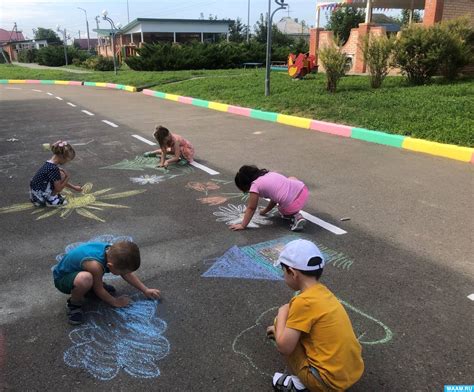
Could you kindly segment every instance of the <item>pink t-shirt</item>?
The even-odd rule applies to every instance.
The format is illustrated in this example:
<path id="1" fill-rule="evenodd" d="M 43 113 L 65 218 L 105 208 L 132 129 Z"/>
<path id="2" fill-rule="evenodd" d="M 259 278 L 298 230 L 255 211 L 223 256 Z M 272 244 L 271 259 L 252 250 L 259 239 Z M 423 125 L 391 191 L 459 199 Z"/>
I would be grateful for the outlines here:
<path id="1" fill-rule="evenodd" d="M 289 206 L 297 197 L 305 185 L 302 181 L 288 178 L 276 172 L 269 172 L 264 175 L 259 177 L 251 183 L 250 192 L 257 193 L 261 197 L 268 198 L 277 203 L 284 208 Z"/>

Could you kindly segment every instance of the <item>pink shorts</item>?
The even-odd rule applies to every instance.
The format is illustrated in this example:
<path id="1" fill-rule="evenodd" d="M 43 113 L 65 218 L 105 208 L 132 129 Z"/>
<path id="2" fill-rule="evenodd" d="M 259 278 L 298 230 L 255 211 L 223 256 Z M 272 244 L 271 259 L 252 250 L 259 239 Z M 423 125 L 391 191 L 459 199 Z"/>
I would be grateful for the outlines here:
<path id="1" fill-rule="evenodd" d="M 279 212 L 283 215 L 293 215 L 299 212 L 303 207 L 308 199 L 309 193 L 307 186 L 304 186 L 294 201 L 289 205 L 285 207 L 283 207 L 279 206 L 278 208 Z"/>

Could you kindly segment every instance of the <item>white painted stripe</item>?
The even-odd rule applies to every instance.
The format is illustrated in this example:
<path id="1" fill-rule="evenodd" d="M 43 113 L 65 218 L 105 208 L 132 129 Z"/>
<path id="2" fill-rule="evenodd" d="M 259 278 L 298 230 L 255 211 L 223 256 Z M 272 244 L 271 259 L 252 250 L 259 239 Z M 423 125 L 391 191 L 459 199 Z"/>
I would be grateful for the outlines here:
<path id="1" fill-rule="evenodd" d="M 94 116 L 94 114 L 86 110 L 81 110 L 82 112 L 90 116 Z"/>
<path id="2" fill-rule="evenodd" d="M 473 301 L 474 301 L 474 293 L 469 295 L 468 294 L 468 298 Z"/>
<path id="3" fill-rule="evenodd" d="M 329 231 L 337 235 L 340 235 L 348 233 L 344 230 L 339 228 L 338 227 L 331 224 L 304 211 L 300 211 L 300 212 L 305 219 Z"/>
<path id="4" fill-rule="evenodd" d="M 42 90 L 34 89 L 32 89 L 32 91 L 39 92 L 44 92 Z"/>
<path id="5" fill-rule="evenodd" d="M 68 105 L 72 107 L 76 107 L 76 105 L 70 102 L 67 102 Z"/>
<path id="6" fill-rule="evenodd" d="M 118 128 L 118 125 L 114 123 L 107 120 L 103 120 L 101 121 L 111 126 L 116 128 L 117 126 Z"/>
<path id="7" fill-rule="evenodd" d="M 63 99 L 60 97 L 56 96 L 55 98 L 62 101 Z"/>
<path id="8" fill-rule="evenodd" d="M 21 90 L 21 88 L 17 87 L 6 87 L 6 89 L 11 90 Z"/>
<path id="9" fill-rule="evenodd" d="M 49 92 L 47 92 L 47 95 L 53 96 L 53 94 Z"/>
<path id="10" fill-rule="evenodd" d="M 220 173 L 201 164 L 195 161 L 194 161 L 189 164 L 191 165 L 206 172 L 211 175 L 216 175 L 220 174 Z"/>
<path id="11" fill-rule="evenodd" d="M 132 137 L 136 137 L 135 138 L 142 141 L 147 144 L 152 145 L 157 145 L 157 144 L 144 138 L 139 135 L 134 135 L 136 134 L 132 135 Z"/>

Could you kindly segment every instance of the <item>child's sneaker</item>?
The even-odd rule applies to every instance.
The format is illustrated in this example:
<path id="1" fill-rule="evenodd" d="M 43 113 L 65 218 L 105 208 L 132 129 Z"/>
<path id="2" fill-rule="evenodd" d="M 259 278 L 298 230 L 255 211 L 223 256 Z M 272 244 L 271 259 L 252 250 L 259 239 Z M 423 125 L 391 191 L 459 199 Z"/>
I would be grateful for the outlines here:
<path id="1" fill-rule="evenodd" d="M 82 324 L 83 322 L 83 313 L 82 306 L 71 303 L 71 299 L 67 299 L 67 310 L 68 320 L 69 324 L 76 325 Z"/>
<path id="2" fill-rule="evenodd" d="M 302 230 L 306 222 L 306 221 L 300 213 L 298 213 L 294 215 L 292 225 L 290 226 L 290 230 L 295 232 L 300 231 Z"/>
<path id="3" fill-rule="evenodd" d="M 49 207 L 59 207 L 67 205 L 67 201 L 63 196 L 58 194 L 58 195 L 55 196 L 46 201 L 46 206 Z"/>
<path id="4" fill-rule="evenodd" d="M 292 375 L 279 373 L 278 372 L 274 374 L 272 384 L 275 391 L 292 392 L 309 392 L 309 390 L 302 384 L 301 380 L 297 377 Z"/>

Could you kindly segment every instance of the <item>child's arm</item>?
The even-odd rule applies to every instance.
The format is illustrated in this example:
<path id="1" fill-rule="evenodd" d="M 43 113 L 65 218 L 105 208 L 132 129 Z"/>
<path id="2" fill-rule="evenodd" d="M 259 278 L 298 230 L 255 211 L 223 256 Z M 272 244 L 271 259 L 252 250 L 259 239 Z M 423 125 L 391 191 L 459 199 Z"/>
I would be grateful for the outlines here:
<path id="1" fill-rule="evenodd" d="M 230 225 L 230 229 L 235 230 L 233 231 L 241 230 L 245 229 L 247 227 L 251 220 L 256 210 L 258 203 L 259 198 L 259 194 L 252 192 L 250 192 L 250 194 L 244 216 L 243 221 L 239 224 Z"/>
<path id="2" fill-rule="evenodd" d="M 146 297 L 152 299 L 156 299 L 160 298 L 160 290 L 156 289 L 151 289 L 145 286 L 137 276 L 132 272 L 124 275 L 121 275 L 124 280 L 131 285 L 137 289 L 143 292 Z"/>
<path id="3" fill-rule="evenodd" d="M 166 147 L 160 149 L 161 152 L 160 161 L 159 167 L 166 167 L 166 158 L 167 152 Z"/>
<path id="4" fill-rule="evenodd" d="M 286 327 L 286 323 L 288 318 L 289 308 L 289 304 L 285 304 L 279 308 L 278 314 L 276 319 L 274 335 L 278 351 L 282 354 L 287 356 L 291 354 L 294 350 L 300 338 L 301 331 Z"/>
<path id="5" fill-rule="evenodd" d="M 83 261 L 82 268 L 92 274 L 93 280 L 93 289 L 98 298 L 99 298 L 110 305 L 116 307 L 122 307 L 126 306 L 130 303 L 130 299 L 126 296 L 123 296 L 116 298 L 109 294 L 105 289 L 103 285 L 103 275 L 104 271 L 102 265 L 97 261 L 93 260 Z"/>
<path id="6" fill-rule="evenodd" d="M 79 185 L 75 185 L 68 182 L 65 186 L 66 187 L 74 190 L 78 192 L 82 191 L 82 187 Z"/>
<path id="7" fill-rule="evenodd" d="M 181 152 L 179 141 L 176 140 L 174 144 L 174 155 L 172 158 L 168 159 L 164 162 L 164 167 L 166 167 L 171 163 L 177 162 L 180 160 Z"/>
<path id="8" fill-rule="evenodd" d="M 260 215 L 264 215 L 271 211 L 271 210 L 278 204 L 271 200 L 270 200 L 267 206 L 260 211 Z"/>
<path id="9" fill-rule="evenodd" d="M 79 192 L 83 189 L 80 186 L 69 183 L 70 176 L 69 175 L 64 169 L 60 168 L 59 170 L 61 175 L 61 179 L 57 181 L 54 182 L 54 189 L 55 193 L 59 193 L 60 192 L 66 187 L 74 190 Z"/>

